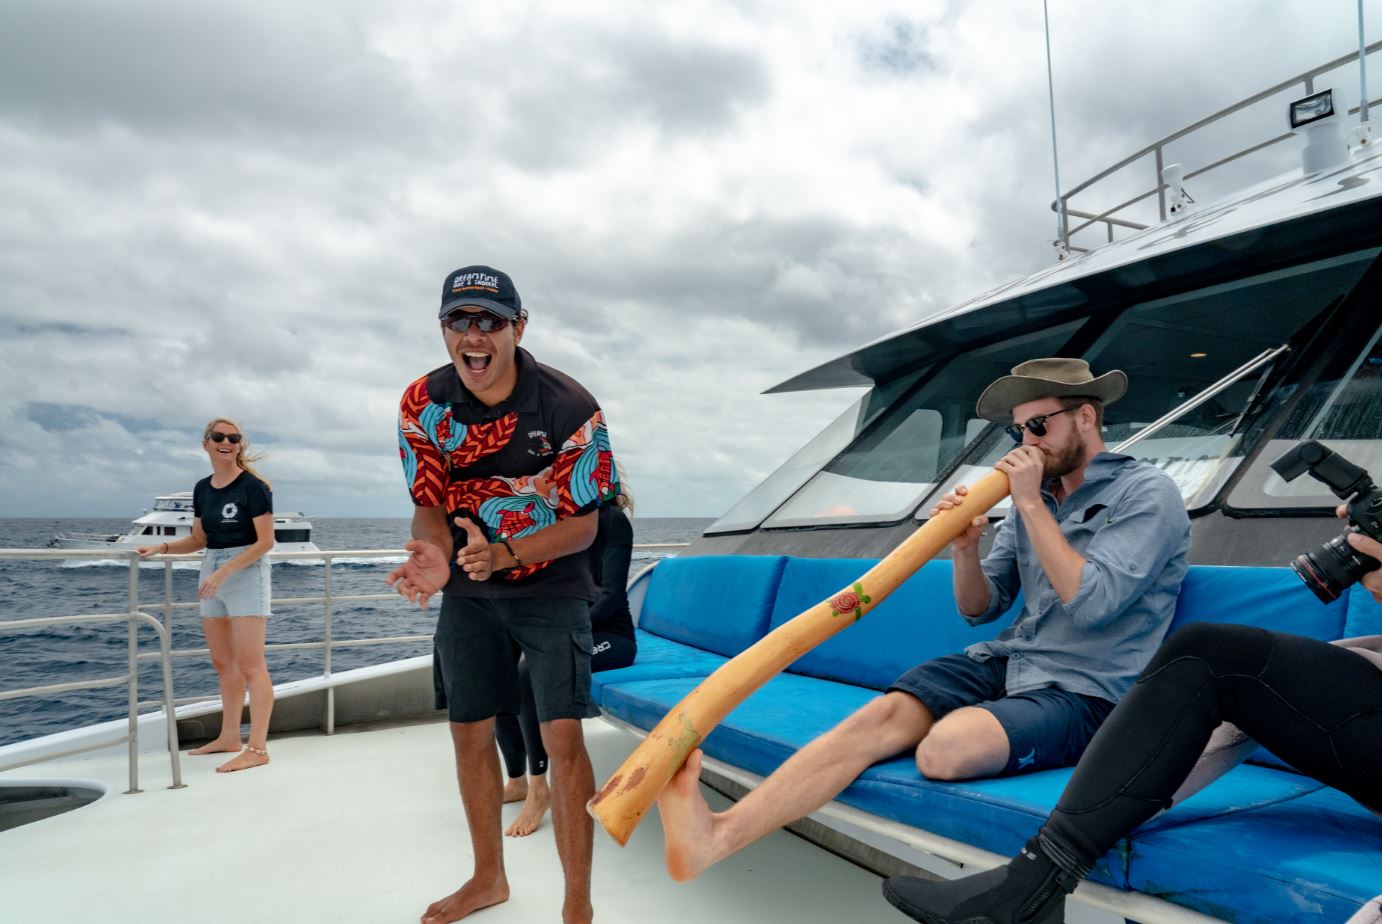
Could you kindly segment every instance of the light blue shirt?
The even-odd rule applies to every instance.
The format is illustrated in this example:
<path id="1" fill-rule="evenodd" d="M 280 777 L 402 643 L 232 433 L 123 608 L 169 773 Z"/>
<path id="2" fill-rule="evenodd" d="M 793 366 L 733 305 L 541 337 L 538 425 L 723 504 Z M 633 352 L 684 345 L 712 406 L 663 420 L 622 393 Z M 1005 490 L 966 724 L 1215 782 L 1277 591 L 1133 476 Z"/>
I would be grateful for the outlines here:
<path id="1" fill-rule="evenodd" d="M 1085 559 L 1076 596 L 1068 605 L 1060 600 L 1042 566 L 1015 507 L 998 528 L 992 548 L 980 565 L 990 584 L 990 606 L 983 614 L 966 618 L 973 625 L 988 623 L 1006 612 L 1021 590 L 1024 602 L 1016 620 L 993 641 L 970 645 L 965 654 L 980 661 L 996 656 L 1007 656 L 1006 689 L 1011 694 L 1052 686 L 1116 702 L 1123 696 L 1164 639 L 1173 616 L 1180 585 L 1187 569 L 1189 522 L 1178 487 L 1169 477 L 1154 466 L 1125 455 L 1102 452 L 1089 461 L 1082 484 L 1061 503 L 1045 489 L 1041 494 L 1067 542 Z"/>

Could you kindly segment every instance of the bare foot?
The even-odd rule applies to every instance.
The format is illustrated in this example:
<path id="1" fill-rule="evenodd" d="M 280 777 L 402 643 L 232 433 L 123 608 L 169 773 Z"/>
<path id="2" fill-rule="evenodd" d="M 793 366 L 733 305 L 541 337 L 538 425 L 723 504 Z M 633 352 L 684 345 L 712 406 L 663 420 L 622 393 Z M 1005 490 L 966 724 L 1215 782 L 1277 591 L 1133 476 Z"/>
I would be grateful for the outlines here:
<path id="1" fill-rule="evenodd" d="M 190 751 L 189 754 L 193 756 L 225 752 L 238 752 L 244 747 L 240 738 L 230 739 L 218 738 Z"/>
<path id="2" fill-rule="evenodd" d="M 505 902 L 509 897 L 509 887 L 505 879 L 489 885 L 482 885 L 472 879 L 451 895 L 431 904 L 421 918 L 422 924 L 448 924 L 461 919 L 475 911 Z"/>
<path id="3" fill-rule="evenodd" d="M 216 772 L 221 773 L 233 772 L 264 765 L 269 763 L 269 757 L 267 751 L 246 747 L 235 757 L 218 767 Z"/>
<path id="4" fill-rule="evenodd" d="M 503 790 L 503 804 L 522 801 L 527 797 L 529 789 L 527 777 L 510 778 L 505 782 Z"/>
<path id="5" fill-rule="evenodd" d="M 550 802 L 550 792 L 545 776 L 534 777 L 529 788 L 523 808 L 515 820 L 505 831 L 506 836 L 520 837 L 529 835 L 538 829 L 549 808 Z"/>
<path id="6" fill-rule="evenodd" d="M 687 881 L 696 877 L 720 858 L 713 843 L 715 820 L 700 789 L 699 780 L 703 752 L 697 749 L 659 795 L 658 803 L 665 839 L 664 858 L 669 874 L 675 881 Z"/>

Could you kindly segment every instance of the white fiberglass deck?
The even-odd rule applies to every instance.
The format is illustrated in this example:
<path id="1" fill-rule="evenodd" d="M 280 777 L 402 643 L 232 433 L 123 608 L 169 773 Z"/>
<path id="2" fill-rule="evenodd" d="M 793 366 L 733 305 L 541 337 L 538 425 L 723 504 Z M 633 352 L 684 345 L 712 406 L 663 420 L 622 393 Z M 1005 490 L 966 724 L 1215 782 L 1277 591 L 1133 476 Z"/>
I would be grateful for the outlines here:
<path id="1" fill-rule="evenodd" d="M 142 794 L 126 795 L 125 749 L 114 748 L 1 773 L 0 782 L 93 780 L 110 788 L 110 794 L 84 808 L 0 833 L 0 920 L 28 924 L 83 921 L 122 922 L 414 922 L 430 902 L 454 890 L 470 873 L 471 857 L 445 722 L 272 738 L 270 766 L 234 774 L 213 773 L 222 756 L 184 757 L 184 790 L 170 791 L 167 755 L 144 754 L 141 765 Z M 784 831 L 768 837 L 688 884 L 673 883 L 663 869 L 660 825 L 652 811 L 624 849 L 596 829 L 593 891 L 598 922 L 669 922 L 897 922 L 905 920 L 880 897 L 879 878 Z M 472 920 L 494 923 L 560 921 L 561 881 L 549 820 L 531 837 L 504 841 L 512 897 L 507 904 L 474 914 Z M 632 748 L 635 740 L 596 719 L 584 726 L 599 786 Z M 518 804 L 504 807 L 506 822 L 518 812 Z M 706 790 L 716 807 L 725 800 Z"/>

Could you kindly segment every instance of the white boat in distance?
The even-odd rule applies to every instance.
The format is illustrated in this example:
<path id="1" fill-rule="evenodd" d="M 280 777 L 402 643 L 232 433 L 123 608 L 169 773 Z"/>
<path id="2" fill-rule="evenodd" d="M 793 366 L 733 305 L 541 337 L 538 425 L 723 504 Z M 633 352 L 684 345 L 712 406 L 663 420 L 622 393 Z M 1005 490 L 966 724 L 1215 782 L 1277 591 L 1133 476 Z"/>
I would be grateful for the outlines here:
<path id="1" fill-rule="evenodd" d="M 143 545 L 175 541 L 191 534 L 193 517 L 193 493 L 188 491 L 157 496 L 152 509 L 146 509 L 143 515 L 133 520 L 127 533 L 103 534 L 70 532 L 57 534 L 50 544 L 54 548 L 63 549 L 131 551 Z M 275 512 L 273 517 L 275 540 L 274 552 L 316 552 L 321 550 L 311 541 L 312 525 L 301 512 Z"/>

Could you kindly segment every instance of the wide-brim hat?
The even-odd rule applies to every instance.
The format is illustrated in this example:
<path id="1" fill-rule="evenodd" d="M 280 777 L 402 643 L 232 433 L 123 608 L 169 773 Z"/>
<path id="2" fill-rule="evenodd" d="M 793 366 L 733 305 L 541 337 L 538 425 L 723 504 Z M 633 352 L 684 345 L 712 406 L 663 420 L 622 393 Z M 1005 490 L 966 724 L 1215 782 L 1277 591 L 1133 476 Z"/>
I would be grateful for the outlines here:
<path id="1" fill-rule="evenodd" d="M 1086 396 L 1100 399 L 1104 405 L 1113 403 L 1126 393 L 1127 377 L 1121 370 L 1114 370 L 1097 377 L 1093 375 L 1086 360 L 1070 358 L 1043 358 L 1026 361 L 1012 368 L 1010 375 L 1002 377 L 988 386 L 978 399 L 977 412 L 981 418 L 1004 424 L 1012 423 L 1012 408 L 1023 403 L 1049 397 Z"/>

